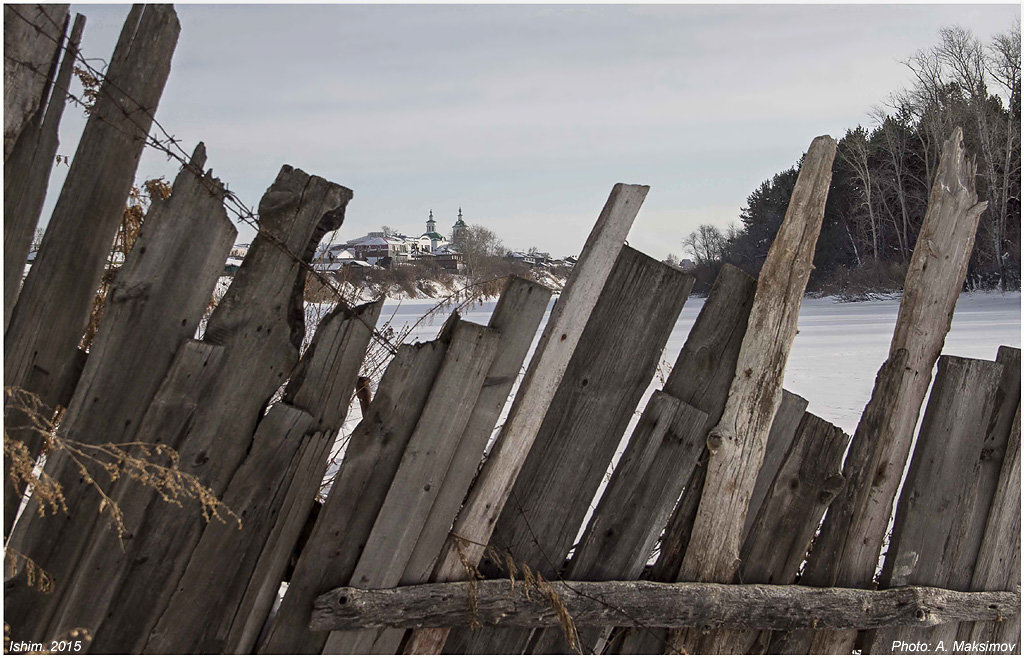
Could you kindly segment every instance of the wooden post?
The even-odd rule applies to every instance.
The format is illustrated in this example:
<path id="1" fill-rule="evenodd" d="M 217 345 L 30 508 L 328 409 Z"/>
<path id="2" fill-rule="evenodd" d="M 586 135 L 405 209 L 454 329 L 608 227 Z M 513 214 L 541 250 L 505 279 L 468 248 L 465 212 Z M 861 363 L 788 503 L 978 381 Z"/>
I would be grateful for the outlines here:
<path id="1" fill-rule="evenodd" d="M 432 576 L 434 581 L 443 582 L 462 579 L 466 574 L 463 558 L 475 565 L 480 561 L 495 524 L 536 436 L 586 324 L 623 245 L 626 236 L 649 189 L 645 186 L 616 184 L 550 316 L 498 440 L 464 506 L 454 527 L 455 533 L 471 542 L 464 548 L 448 541 L 439 557 Z M 443 630 L 410 638 L 407 650 L 418 653 L 439 653 L 447 636 Z"/>
<path id="2" fill-rule="evenodd" d="M 981 539 L 969 535 L 981 467 L 984 436 L 978 429 L 987 425 L 994 411 L 995 399 L 1003 369 L 1001 365 L 988 361 L 942 356 L 938 362 L 938 370 L 901 495 L 879 583 L 884 588 L 914 584 L 943 587 L 960 590 L 968 590 Z M 931 628 L 927 631 L 897 627 L 882 629 L 867 636 L 865 643 L 872 653 L 907 653 L 899 648 L 899 641 L 924 642 L 935 651 L 940 642 L 951 651 L 958 627 L 953 624 Z"/>
<path id="3" fill-rule="evenodd" d="M 19 139 L 32 121 L 40 107 L 44 106 L 56 64 L 59 59 L 69 8 L 68 4 L 39 4 L 35 5 L 4 5 L 4 163 L 6 164 Z"/>
<path id="4" fill-rule="evenodd" d="M 380 510 L 440 367 L 450 339 L 451 320 L 437 340 L 413 345 L 402 345 L 384 373 L 368 413 L 352 434 L 342 464 L 310 536 L 294 569 L 287 592 L 260 648 L 260 653 L 319 653 L 327 637 L 327 633 L 311 633 L 307 627 L 314 597 L 338 583 L 348 583 Z"/>
<path id="5" fill-rule="evenodd" d="M 658 583 L 646 581 L 617 581 L 597 582 L 565 581 L 550 584 L 572 618 L 582 625 L 697 627 L 709 629 L 866 628 L 900 625 L 921 627 L 966 620 L 994 620 L 1019 612 L 1020 592 L 988 592 L 968 593 L 928 587 L 906 587 L 880 591 L 767 585 L 727 585 L 704 583 Z M 474 589 L 463 583 L 424 584 L 392 589 L 366 590 L 347 587 L 337 588 L 318 597 L 311 625 L 314 629 L 344 629 L 386 626 L 425 628 L 470 624 L 470 598 L 475 598 L 475 620 L 483 625 L 525 628 L 557 626 L 560 621 L 548 598 L 526 590 L 521 582 L 511 589 L 508 579 L 478 581 Z"/>
<path id="6" fill-rule="evenodd" d="M 1008 589 L 1019 588 L 1021 580 L 1020 563 L 1021 513 L 1020 432 L 1020 408 L 1019 399 L 1005 452 L 1005 456 L 990 508 L 986 526 L 971 582 L 971 591 L 992 586 L 1000 586 Z M 1000 622 L 967 622 L 961 623 L 956 640 L 967 642 L 1000 643 L 1014 643 L 1019 651 L 1021 639 L 1021 623 L 1019 611 L 1016 615 L 1010 615 Z"/>
<path id="7" fill-rule="evenodd" d="M 710 456 L 701 500 L 679 577 L 680 581 L 715 582 L 731 583 L 738 567 L 743 528 L 751 495 L 763 458 L 767 438 L 781 395 L 783 374 L 797 326 L 797 318 L 810 272 L 831 178 L 836 145 L 829 136 L 821 136 L 813 141 L 804 159 L 785 218 L 762 267 L 746 333 L 739 354 L 735 376 L 722 417 L 707 439 Z"/>
<path id="8" fill-rule="evenodd" d="M 297 365 L 300 345 L 304 335 L 303 291 L 308 264 L 300 259 L 313 251 L 325 231 L 339 227 L 352 191 L 286 165 L 259 204 L 260 230 L 234 280 L 208 321 L 204 341 L 224 346 L 223 361 L 210 395 L 196 409 L 186 437 L 181 442 L 181 467 L 221 497 L 251 447 L 255 428 L 269 399 Z M 174 590 L 202 533 L 203 517 L 191 511 L 154 502 L 139 533 L 132 540 L 133 561 L 94 636 L 91 651 L 120 653 L 140 651 Z"/>
<path id="9" fill-rule="evenodd" d="M 250 584 L 265 591 L 264 580 L 276 590 L 301 525 L 294 522 L 307 516 L 327 466 L 327 455 L 347 411 L 358 373 L 382 305 L 379 301 L 350 311 L 342 302 L 323 319 L 299 366 L 291 377 L 283 397 L 257 425 L 252 448 L 223 495 L 224 504 L 245 520 L 240 530 L 235 524 L 208 524 L 169 603 L 146 643 L 147 653 L 224 653 L 225 640 Z M 280 516 L 294 487 L 305 505 L 293 504 L 288 535 L 274 537 L 271 530 L 289 520 Z M 276 558 L 267 558 L 276 566 L 273 574 L 255 573 L 262 548 L 272 539 L 278 548 Z M 307 465 L 306 452 L 320 458 Z"/>
<path id="10" fill-rule="evenodd" d="M 487 444 L 518 376 L 550 299 L 551 291 L 541 285 L 516 277 L 509 277 L 487 325 L 501 334 L 499 348 L 474 409 L 418 539 L 398 584 L 416 584 L 428 581 L 432 569 L 473 478 L 476 474 Z M 406 633 L 404 629 L 388 629 L 380 632 L 370 652 L 376 654 L 396 654 Z"/>
<path id="11" fill-rule="evenodd" d="M 24 274 L 24 269 L 44 202 L 49 179 L 59 144 L 58 131 L 81 37 L 86 20 L 83 15 L 77 14 L 49 96 L 49 101 L 36 112 L 4 164 L 4 330 L 6 331 Z M 16 30 L 15 20 L 7 20 L 6 29 Z M 26 11 L 29 7 L 15 7 L 9 11 Z M 5 68 L 9 63 L 5 57 Z"/>
<path id="12" fill-rule="evenodd" d="M 869 586 L 873 577 L 921 407 L 962 286 L 979 218 L 987 203 L 978 203 L 975 188 L 975 165 L 969 161 L 963 147 L 962 132 L 958 127 L 945 143 L 925 217 L 908 270 L 897 323 L 887 360 L 878 373 L 872 395 L 856 430 L 844 466 L 845 488 L 830 506 L 829 513 L 812 548 L 801 583 L 818 586 Z M 810 649 L 812 633 L 794 633 L 789 637 L 773 636 L 771 651 L 805 653 Z M 824 638 L 818 648 L 826 653 L 846 653 L 852 649 L 853 637 L 849 634 L 822 634 L 834 637 L 835 644 Z"/>
<path id="13" fill-rule="evenodd" d="M 502 509 L 490 542 L 550 580 L 556 578 L 576 538 L 639 401 L 650 384 L 664 348 L 692 286 L 694 278 L 626 246 L 621 253 L 596 304 L 511 493 L 511 501 Z M 474 632 L 458 631 L 449 636 L 447 651 L 477 653 L 520 652 L 525 648 L 530 633 L 509 628 Z M 481 568 L 485 574 L 501 574 L 505 567 L 486 561 Z"/>
<path id="14" fill-rule="evenodd" d="M 89 445 L 131 443 L 143 417 L 182 344 L 193 335 L 203 315 L 237 232 L 223 209 L 223 188 L 209 173 L 200 178 L 184 167 L 176 178 L 171 198 L 153 201 L 134 248 L 130 251 L 106 299 L 104 316 L 76 392 L 62 422 L 61 431 L 65 439 Z M 55 454 L 46 465 L 47 472 L 60 481 L 69 513 L 39 517 L 34 513 L 38 502 L 33 501 L 12 539 L 12 546 L 44 566 L 56 583 L 54 592 L 44 594 L 26 586 L 6 590 L 10 607 L 7 621 L 27 638 L 44 639 L 50 615 L 65 593 L 64 589 L 79 560 L 93 525 L 108 523 L 102 516 L 101 498 L 64 452 Z M 199 144 L 190 164 L 201 171 L 205 160 L 205 148 Z M 92 475 L 102 487 L 110 488 L 110 481 L 94 466 Z M 132 364 L 145 364 L 126 373 Z"/>
<path id="15" fill-rule="evenodd" d="M 707 419 L 700 431 L 701 443 L 720 418 L 736 368 L 736 361 L 746 328 L 757 282 L 738 268 L 727 264 L 723 266 L 690 332 L 665 385 L 665 392 L 707 414 Z M 671 502 L 676 507 L 661 539 L 659 557 L 648 578 L 667 582 L 674 581 L 679 572 L 699 498 L 707 462 L 707 449 L 702 447 L 697 462 L 684 486 L 682 500 Z M 617 633 L 627 653 L 658 653 L 662 651 L 665 633 L 664 629 L 651 629 L 640 632 L 624 628 Z"/>
<path id="16" fill-rule="evenodd" d="M 70 389 L 78 345 L 88 322 L 94 296 L 99 285 L 145 141 L 166 80 L 180 27 L 172 5 L 135 5 L 127 17 L 91 115 L 87 123 L 36 258 L 12 312 L 5 336 L 4 384 L 34 392 L 47 407 L 66 406 L 69 400 L 59 394 Z M 37 455 L 42 443 L 28 432 L 19 432 L 13 437 L 24 442 L 32 456 Z M 4 496 L 16 505 L 20 493 L 8 487 Z M 6 421 L 13 426 L 11 417 L 5 412 Z"/>

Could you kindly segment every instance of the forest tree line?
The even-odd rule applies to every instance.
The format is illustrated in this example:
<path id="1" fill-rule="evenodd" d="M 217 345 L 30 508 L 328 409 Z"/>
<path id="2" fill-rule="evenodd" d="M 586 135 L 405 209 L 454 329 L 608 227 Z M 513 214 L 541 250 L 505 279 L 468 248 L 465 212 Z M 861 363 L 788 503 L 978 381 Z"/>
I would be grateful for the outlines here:
<path id="1" fill-rule="evenodd" d="M 989 203 L 981 218 L 965 285 L 969 289 L 1020 289 L 1021 93 L 1020 22 L 985 43 L 963 27 L 942 28 L 937 44 L 916 53 L 904 63 L 912 73 L 912 83 L 871 112 L 872 126 L 849 128 L 839 143 L 809 290 L 853 297 L 899 290 L 919 233 L 943 143 L 958 125 L 963 129 L 966 149 L 976 158 L 978 196 Z M 706 223 L 683 239 L 683 250 L 696 262 L 697 291 L 707 291 L 725 261 L 756 275 L 783 220 L 800 167 L 799 163 L 771 177 L 750 194 L 736 224 L 725 230 Z"/>

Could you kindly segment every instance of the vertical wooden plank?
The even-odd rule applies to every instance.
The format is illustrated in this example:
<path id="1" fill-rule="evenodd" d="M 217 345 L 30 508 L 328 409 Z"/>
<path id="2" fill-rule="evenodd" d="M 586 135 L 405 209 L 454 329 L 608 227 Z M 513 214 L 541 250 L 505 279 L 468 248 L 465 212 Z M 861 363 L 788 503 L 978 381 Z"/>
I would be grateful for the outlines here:
<path id="1" fill-rule="evenodd" d="M 57 395 L 67 388 L 76 354 L 122 213 L 145 141 L 166 80 L 179 31 L 179 23 L 172 5 L 135 5 L 129 13 L 109 65 L 95 105 L 81 137 L 73 161 L 51 217 L 38 254 L 18 298 L 5 334 L 4 384 L 32 391 L 49 407 L 68 404 Z M 33 455 L 38 454 L 41 442 L 25 433 L 17 433 Z"/>
<path id="2" fill-rule="evenodd" d="M 535 441 L 512 490 L 510 503 L 502 509 L 491 542 L 547 578 L 555 578 L 585 519 L 614 454 L 640 400 L 650 384 L 665 345 L 694 282 L 692 277 L 626 246 L 622 252 L 588 321 Z M 448 651 L 468 651 L 472 653 L 519 652 L 524 649 L 530 633 L 521 629 L 483 629 L 475 632 L 461 629 L 450 634 Z M 501 574 L 504 566 L 485 562 L 481 570 L 486 574 Z"/>
<path id="3" fill-rule="evenodd" d="M 431 507 L 476 403 L 486 375 L 494 358 L 499 342 L 499 334 L 492 329 L 460 321 L 454 330 L 451 343 L 426 405 L 421 415 L 350 581 L 351 585 L 363 588 L 385 588 L 397 585 L 404 572 Z M 330 654 L 367 653 L 378 635 L 374 630 L 331 632 L 323 651 Z"/>
<path id="4" fill-rule="evenodd" d="M 772 478 L 767 496 L 757 510 L 752 507 L 748 515 L 751 525 L 741 552 L 741 565 L 738 583 L 791 585 L 796 579 L 814 534 L 828 505 L 844 484 L 840 466 L 850 438 L 841 429 L 810 413 L 804 413 L 791 446 Z M 755 631 L 719 631 L 702 636 L 694 651 L 700 653 L 742 654 L 763 652 L 771 634 Z"/>
<path id="5" fill-rule="evenodd" d="M 349 581 L 388 491 L 440 367 L 450 339 L 450 322 L 436 341 L 401 346 L 383 376 L 369 410 L 352 435 L 344 459 L 312 532 L 295 567 L 285 596 L 259 653 L 319 653 L 329 634 L 310 632 L 308 626 L 314 598 L 336 584 Z"/>
<path id="6" fill-rule="evenodd" d="M 700 504 L 680 573 L 680 581 L 731 583 L 738 567 L 743 528 L 752 491 L 763 460 L 767 437 L 781 397 L 783 373 L 796 331 L 797 318 L 810 272 L 831 178 L 836 144 L 829 136 L 820 136 L 813 141 L 804 159 L 784 221 L 770 249 L 759 276 L 758 286 L 725 409 L 719 422 L 708 435 L 709 462 Z M 683 639 L 682 631 L 669 634 Z"/>
<path id="7" fill-rule="evenodd" d="M 707 420 L 707 414 L 658 390 L 652 397 L 639 421 L 617 466 L 562 577 L 569 580 L 636 580 L 640 575 L 683 487 L 690 475 L 704 446 L 702 429 Z M 528 652 L 535 654 L 566 653 L 572 652 L 560 628 L 535 630 Z M 582 651 L 599 653 L 608 629 L 578 628 Z"/>
<path id="8" fill-rule="evenodd" d="M 141 421 L 181 345 L 193 335 L 203 315 L 237 232 L 223 209 L 223 188 L 209 173 L 200 178 L 184 167 L 176 178 L 172 195 L 167 200 L 154 200 L 136 242 L 108 294 L 104 316 L 78 386 L 61 426 L 65 439 L 91 445 L 108 443 L 121 444 L 133 441 Z M 63 595 L 63 587 L 77 564 L 92 527 L 102 521 L 101 497 L 62 452 L 47 464 L 46 470 L 61 483 L 69 513 L 38 517 L 33 503 L 11 543 L 46 569 L 57 583 L 54 592 L 43 594 L 25 586 L 7 590 L 12 613 L 7 622 L 19 625 L 29 637 L 43 638 L 52 611 Z M 206 158 L 203 144 L 198 146 L 190 164 L 201 171 Z M 93 475 L 105 488 L 111 485 L 102 474 Z M 146 364 L 142 367 L 126 369 L 130 364 Z"/>
<path id="9" fill-rule="evenodd" d="M 976 492 L 976 501 L 973 507 L 973 520 L 966 534 L 977 542 L 979 547 L 988 522 L 989 510 L 997 485 L 1017 407 L 1020 401 L 1021 381 L 1021 350 L 1016 348 L 1000 346 L 997 351 L 996 363 L 1003 365 L 1003 376 L 996 394 L 995 409 L 988 422 L 979 465 L 978 486 Z"/>
<path id="10" fill-rule="evenodd" d="M 47 104 L 39 109 L 4 163 L 4 330 L 6 331 L 24 274 L 24 269 L 44 202 L 50 175 L 55 159 L 59 142 L 58 131 L 86 18 L 77 13 Z M 6 24 L 8 29 L 15 29 L 9 20 Z M 29 7 L 20 7 L 13 11 L 24 11 Z"/>
<path id="11" fill-rule="evenodd" d="M 4 5 L 4 163 L 8 161 L 17 142 L 41 106 L 45 105 L 48 88 L 56 62 L 59 58 L 69 8 L 67 4 Z"/>
<path id="12" fill-rule="evenodd" d="M 987 202 L 978 203 L 975 185 L 976 166 L 964 150 L 962 132 L 958 127 L 945 143 L 923 223 L 908 270 L 896 326 L 887 361 L 879 371 L 872 394 L 856 430 L 844 468 L 847 485 L 833 503 L 811 552 L 801 583 L 814 586 L 870 587 L 920 411 L 962 286 L 979 218 Z M 807 653 L 815 636 L 815 650 L 827 653 L 851 652 L 856 633 L 845 632 L 795 633 L 774 634 L 772 651 Z"/>
<path id="13" fill-rule="evenodd" d="M 494 360 L 469 421 L 412 553 L 398 584 L 412 584 L 428 582 L 432 568 L 478 468 L 487 443 L 518 376 L 551 296 L 551 291 L 541 285 L 516 277 L 509 277 L 488 323 L 489 327 L 500 332 L 498 353 Z M 398 652 L 406 629 L 381 629 L 370 652 L 376 654 L 393 654 Z"/>
<path id="14" fill-rule="evenodd" d="M 306 452 L 326 455 L 347 411 L 365 352 L 383 302 L 375 302 L 352 311 L 341 303 L 323 319 L 305 355 L 291 378 L 282 400 L 258 424 L 252 448 L 225 491 L 223 502 L 245 520 L 241 529 L 232 524 L 208 524 L 164 613 L 151 633 L 145 651 L 151 653 L 224 653 L 226 637 L 250 582 L 264 578 L 274 581 L 275 589 L 300 526 L 293 527 L 290 539 L 278 537 L 289 552 L 279 551 L 277 575 L 255 575 L 261 547 L 265 546 L 293 487 L 306 492 L 306 506 L 292 509 L 291 514 L 305 519 L 327 467 L 326 458 L 315 467 L 301 470 Z M 182 628 L 198 629 L 185 634 Z"/>
<path id="15" fill-rule="evenodd" d="M 537 434 L 590 315 L 621 250 L 627 234 L 649 190 L 647 186 L 616 184 L 613 189 L 550 316 L 498 440 L 464 506 L 454 527 L 455 533 L 470 541 L 465 549 L 448 541 L 439 557 L 432 578 L 436 582 L 459 580 L 465 576 L 464 558 L 474 565 L 479 562 L 495 524 Z M 406 651 L 437 654 L 442 649 L 447 632 L 443 629 L 415 632 Z"/>
<path id="16" fill-rule="evenodd" d="M 715 425 L 721 416 L 736 367 L 736 361 L 746 328 L 757 282 L 739 268 L 726 264 L 722 269 L 690 332 L 665 385 L 665 392 L 709 415 L 701 430 L 702 440 Z M 671 582 L 677 577 L 692 526 L 707 464 L 707 449 L 702 448 L 697 462 L 661 538 L 659 557 L 647 577 L 656 580 Z M 665 645 L 665 629 L 639 631 L 635 629 L 618 629 L 616 635 L 624 653 L 660 653 Z"/>
<path id="17" fill-rule="evenodd" d="M 764 459 L 752 493 L 742 534 L 745 541 L 748 536 L 755 517 L 761 508 L 782 464 L 794 443 L 808 404 L 807 400 L 783 388 L 780 403 L 767 438 Z"/>
<path id="18" fill-rule="evenodd" d="M 972 520 L 972 511 L 985 435 L 977 429 L 986 426 L 994 409 L 994 400 L 1002 374 L 1003 366 L 987 361 L 943 356 L 938 359 L 938 370 L 896 512 L 895 520 L 879 583 L 879 587 L 888 588 L 909 585 L 928 585 L 963 591 L 969 588 L 978 545 L 967 536 Z M 886 628 L 866 633 L 866 645 L 872 653 L 907 653 L 900 649 L 899 641 L 926 643 L 936 653 L 951 652 L 958 624 L 945 624 L 925 629 L 902 627 Z M 937 649 L 941 641 L 946 651 Z"/>
<path id="19" fill-rule="evenodd" d="M 70 628 L 96 629 L 102 620 L 103 613 L 117 591 L 116 585 L 122 574 L 132 563 L 133 538 L 138 535 L 147 508 L 158 495 L 151 489 L 128 478 L 122 478 L 109 493 L 122 512 L 125 534 L 122 540 L 104 522 L 96 523 L 85 544 L 86 549 L 73 573 L 50 625 L 61 633 Z M 135 438 L 139 442 L 164 445 L 177 450 L 187 432 L 196 408 L 208 394 L 222 363 L 223 347 L 188 339 L 178 352 L 141 422 Z"/>
<path id="20" fill-rule="evenodd" d="M 323 321 L 299 366 L 304 375 L 294 374 L 285 391 L 283 400 L 317 413 L 317 426 L 323 428 L 308 439 L 292 459 L 290 472 L 294 472 L 277 516 L 246 586 L 243 596 L 221 637 L 227 636 L 222 651 L 230 653 L 252 653 L 259 633 L 272 607 L 290 558 L 322 484 L 330 453 L 349 408 L 351 389 L 357 387 L 358 373 L 383 304 L 380 300 L 354 309 L 355 323 L 344 318 L 341 307 Z M 335 325 L 344 320 L 344 332 Z M 342 401 L 339 392 L 348 396 Z"/>
<path id="21" fill-rule="evenodd" d="M 535 336 L 551 295 L 551 291 L 538 284 L 511 276 L 487 325 L 500 333 L 500 346 L 477 403 L 423 530 L 401 584 L 412 584 L 428 581 L 433 564 L 477 470 L 485 449 Z"/>
<path id="22" fill-rule="evenodd" d="M 1021 513 L 1020 431 L 1020 406 L 1018 398 L 1017 408 L 1009 435 L 997 488 L 994 493 L 983 537 L 971 582 L 971 591 L 1013 591 L 1021 583 L 1020 560 Z M 1010 643 L 1020 650 L 1021 632 L 1020 614 L 1000 622 L 985 622 L 961 623 L 956 640 L 970 643 Z M 997 654 L 1001 651 L 989 649 L 986 653 Z"/>
<path id="23" fill-rule="evenodd" d="M 764 584 L 789 584 L 794 581 L 812 538 L 829 503 L 843 486 L 841 471 L 842 459 L 850 439 L 840 428 L 810 413 L 804 412 L 791 447 L 773 478 L 768 494 L 759 509 L 752 514 L 751 530 L 746 537 L 743 549 L 740 582 Z"/>
<path id="24" fill-rule="evenodd" d="M 208 321 L 204 341 L 224 346 L 223 363 L 216 383 L 193 417 L 188 435 L 181 443 L 181 468 L 201 481 L 220 498 L 251 446 L 254 431 L 268 400 L 297 365 L 299 348 L 304 334 L 303 292 L 307 264 L 301 258 L 311 253 L 325 231 L 340 227 L 351 190 L 285 165 L 259 204 L 260 230 L 233 282 Z M 191 511 L 154 502 L 132 544 L 133 560 L 118 587 L 118 592 L 95 633 L 91 651 L 116 653 L 139 651 L 174 590 L 202 533 L 203 519 Z"/>

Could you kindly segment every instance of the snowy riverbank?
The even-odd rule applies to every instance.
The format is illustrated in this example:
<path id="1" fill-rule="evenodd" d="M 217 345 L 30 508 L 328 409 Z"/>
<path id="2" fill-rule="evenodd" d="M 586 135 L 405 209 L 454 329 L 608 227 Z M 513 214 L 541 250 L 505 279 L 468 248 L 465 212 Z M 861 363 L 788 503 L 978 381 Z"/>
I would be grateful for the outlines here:
<path id="1" fill-rule="evenodd" d="M 899 307 L 899 298 L 858 302 L 841 302 L 832 297 L 816 298 L 807 297 L 802 305 L 796 337 L 785 375 L 785 387 L 808 399 L 810 411 L 852 432 L 869 397 L 876 372 L 886 358 Z M 960 295 L 950 331 L 942 353 L 974 358 L 994 359 L 998 345 L 1021 346 L 1021 296 L 1019 292 L 1005 293 L 979 292 Z M 414 323 L 437 303 L 432 300 L 388 300 L 381 316 L 397 329 Z M 662 357 L 669 363 L 673 363 L 703 305 L 703 298 L 688 299 Z M 428 340 L 434 337 L 447 316 L 444 312 L 420 323 L 411 333 L 409 340 Z M 463 312 L 463 318 L 485 325 L 496 302 L 490 301 Z"/>

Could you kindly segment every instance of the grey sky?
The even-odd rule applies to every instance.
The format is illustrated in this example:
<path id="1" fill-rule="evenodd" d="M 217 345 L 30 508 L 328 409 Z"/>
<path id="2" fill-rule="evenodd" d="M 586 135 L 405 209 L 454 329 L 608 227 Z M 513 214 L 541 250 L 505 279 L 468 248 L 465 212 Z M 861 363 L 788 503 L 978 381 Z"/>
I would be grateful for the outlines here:
<path id="1" fill-rule="evenodd" d="M 432 6 L 178 5 L 183 30 L 157 117 L 189 149 L 198 139 L 207 142 L 210 168 L 253 208 L 284 162 L 352 188 L 355 192 L 341 236 L 354 237 L 385 224 L 407 232 L 421 231 L 429 208 L 447 233 L 461 204 L 468 222 L 490 226 L 511 249 L 535 246 L 558 255 L 577 254 L 614 182 L 647 183 L 653 187 L 629 238 L 632 245 L 656 257 L 681 252 L 680 239 L 702 221 L 725 225 L 735 220 L 749 193 L 764 179 L 795 163 L 814 136 L 869 122 L 868 111 L 910 78 L 899 60 L 934 42 L 938 28 L 957 23 L 986 38 L 1009 27 L 1020 5 L 705 6 L 699 5 L 460 5 Z M 128 5 L 75 5 L 88 19 L 82 48 L 87 56 L 108 59 Z M 59 152 L 71 155 L 84 120 L 77 109 L 68 108 Z M 138 176 L 173 175 L 176 168 L 157 152 L 145 155 Z M 47 214 L 64 171 L 52 180 Z"/>

